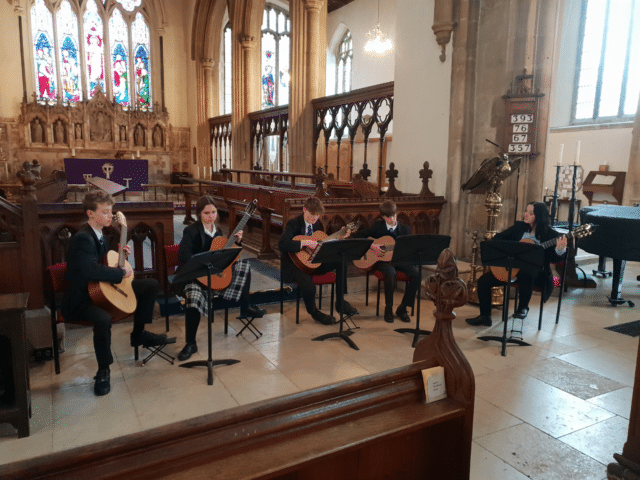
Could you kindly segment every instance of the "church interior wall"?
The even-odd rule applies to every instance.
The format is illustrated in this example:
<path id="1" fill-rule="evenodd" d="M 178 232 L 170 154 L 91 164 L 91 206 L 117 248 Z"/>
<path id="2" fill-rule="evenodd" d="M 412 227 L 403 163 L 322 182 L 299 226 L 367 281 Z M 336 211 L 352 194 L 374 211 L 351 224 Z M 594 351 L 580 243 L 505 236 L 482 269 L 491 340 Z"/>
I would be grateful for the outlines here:
<path id="1" fill-rule="evenodd" d="M 0 63 L 3 73 L 0 83 L 0 118 L 7 119 L 11 119 L 19 113 L 22 99 L 22 80 L 20 56 L 20 47 L 18 23 L 18 17 L 13 11 L 13 6 L 4 1 L 0 3 L 0 28 L 2 32 L 2 44 L 0 47 Z M 25 18 L 23 16 L 23 32 L 26 27 Z M 27 53 L 27 45 L 25 45 L 25 56 Z"/>

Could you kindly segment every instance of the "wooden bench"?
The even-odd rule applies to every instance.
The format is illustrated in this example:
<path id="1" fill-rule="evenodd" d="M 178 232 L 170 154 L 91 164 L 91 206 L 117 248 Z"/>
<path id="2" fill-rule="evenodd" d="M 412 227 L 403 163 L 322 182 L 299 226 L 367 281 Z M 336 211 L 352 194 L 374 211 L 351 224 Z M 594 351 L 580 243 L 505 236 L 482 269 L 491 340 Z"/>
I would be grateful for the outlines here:
<path id="1" fill-rule="evenodd" d="M 0 468 L 0 477 L 7 480 L 92 478 L 111 479 L 267 479 L 380 480 L 384 479 L 421 480 L 426 478 L 456 480 L 469 479 L 475 386 L 473 372 L 452 336 L 451 320 L 455 317 L 450 308 L 446 311 L 437 310 L 434 331 L 417 345 L 412 364 L 391 370 L 190 419 L 123 437 L 7 465 Z M 422 369 L 441 365 L 445 370 L 447 398 L 426 405 Z M 453 306 L 466 302 L 466 287 L 461 284 Z"/>

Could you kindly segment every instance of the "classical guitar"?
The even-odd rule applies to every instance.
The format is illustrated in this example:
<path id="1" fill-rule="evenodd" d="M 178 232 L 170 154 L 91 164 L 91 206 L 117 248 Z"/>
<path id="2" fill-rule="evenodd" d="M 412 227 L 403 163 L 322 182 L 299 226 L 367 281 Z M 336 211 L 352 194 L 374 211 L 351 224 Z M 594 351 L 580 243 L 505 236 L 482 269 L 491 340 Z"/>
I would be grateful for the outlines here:
<path id="1" fill-rule="evenodd" d="M 594 232 L 594 226 L 591 224 L 586 224 L 578 227 L 566 235 L 567 239 L 584 237 L 590 235 Z M 509 277 L 509 273 L 508 269 L 503 267 L 491 266 L 490 269 L 495 278 L 503 282 L 507 282 Z M 539 244 L 544 249 L 546 249 L 556 245 L 557 238 L 553 238 Z M 535 243 L 533 239 L 527 238 L 519 241 L 523 243 Z M 512 279 L 515 277 L 519 269 L 513 267 L 512 272 Z"/>
<path id="2" fill-rule="evenodd" d="M 117 321 L 126 317 L 134 312 L 136 308 L 137 302 L 132 286 L 133 275 L 124 279 L 118 284 L 107 282 L 90 281 L 88 285 L 88 290 L 93 303 L 111 314 L 113 321 Z M 120 247 L 118 252 L 112 250 L 108 251 L 105 260 L 105 264 L 110 267 L 117 267 L 124 269 L 131 266 L 126 258 L 123 248 L 127 243 L 127 229 L 126 218 L 122 212 L 115 213 L 115 220 L 121 226 L 120 241 Z"/>
<path id="3" fill-rule="evenodd" d="M 384 254 L 379 255 L 370 248 L 365 254 L 365 255 L 358 260 L 354 260 L 353 263 L 357 268 L 368 271 L 378 262 L 388 262 L 391 260 L 395 246 L 395 240 L 390 234 L 376 239 L 370 237 L 373 241 L 373 245 L 379 245 L 382 247 Z"/>
<path id="4" fill-rule="evenodd" d="M 225 270 L 217 274 L 211 275 L 211 286 L 212 290 L 222 290 L 226 288 L 230 285 L 233 275 L 233 265 L 238 261 L 243 247 L 236 245 L 236 239 L 235 235 L 243 229 L 252 215 L 256 211 L 258 201 L 255 198 L 246 208 L 242 218 L 232 233 L 229 238 L 222 236 L 218 236 L 213 239 L 211 244 L 210 251 L 218 250 L 224 248 L 231 248 L 233 247 L 238 249 L 238 253 L 232 264 L 228 266 Z M 197 279 L 204 285 L 207 285 L 208 280 L 206 275 Z"/>
<path id="5" fill-rule="evenodd" d="M 315 231 L 311 236 L 301 235 L 293 237 L 293 240 L 297 241 L 308 240 L 315 240 L 319 245 L 313 250 L 306 247 L 302 248 L 299 252 L 290 252 L 289 254 L 294 264 L 304 272 L 311 273 L 320 267 L 322 263 L 313 263 L 313 258 L 323 242 L 344 238 L 348 231 L 353 232 L 359 228 L 360 222 L 350 223 L 331 235 L 327 235 L 324 231 Z"/>

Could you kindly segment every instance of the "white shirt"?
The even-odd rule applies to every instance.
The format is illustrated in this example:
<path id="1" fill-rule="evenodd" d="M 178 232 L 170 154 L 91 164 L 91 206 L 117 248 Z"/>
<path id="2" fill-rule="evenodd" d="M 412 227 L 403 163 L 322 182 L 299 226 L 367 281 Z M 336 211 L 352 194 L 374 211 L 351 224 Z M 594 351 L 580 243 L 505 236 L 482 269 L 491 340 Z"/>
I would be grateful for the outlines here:
<path id="1" fill-rule="evenodd" d="M 93 230 L 95 234 L 98 239 L 99 242 L 102 242 L 103 238 L 103 234 L 102 229 L 97 229 L 92 227 Z"/>

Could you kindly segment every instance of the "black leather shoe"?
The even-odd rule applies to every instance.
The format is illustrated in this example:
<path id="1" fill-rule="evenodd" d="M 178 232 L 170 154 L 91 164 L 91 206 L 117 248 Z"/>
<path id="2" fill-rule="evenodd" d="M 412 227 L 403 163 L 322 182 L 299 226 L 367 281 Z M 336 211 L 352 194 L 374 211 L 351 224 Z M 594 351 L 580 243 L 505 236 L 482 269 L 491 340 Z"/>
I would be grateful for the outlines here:
<path id="1" fill-rule="evenodd" d="M 241 316 L 257 318 L 261 318 L 266 314 L 266 310 L 264 309 L 259 308 L 254 305 L 249 305 L 244 313 L 241 309 Z"/>
<path id="2" fill-rule="evenodd" d="M 189 359 L 192 355 L 198 351 L 197 346 L 195 343 L 187 343 L 183 349 L 180 352 L 177 357 L 179 361 L 184 361 Z"/>
<path id="3" fill-rule="evenodd" d="M 524 319 L 527 317 L 529 310 L 529 308 L 527 307 L 521 307 L 513 314 L 514 318 L 523 319 Z"/>
<path id="4" fill-rule="evenodd" d="M 96 376 L 94 377 L 95 381 L 94 388 L 94 394 L 97 396 L 102 396 L 107 395 L 110 391 L 110 372 L 109 367 L 105 369 L 99 369 Z"/>
<path id="5" fill-rule="evenodd" d="M 411 321 L 405 306 L 402 305 L 397 308 L 396 313 L 396 314 L 402 322 L 408 323 Z"/>
<path id="6" fill-rule="evenodd" d="M 353 315 L 358 313 L 358 310 L 352 306 L 345 300 L 344 299 L 340 305 L 336 305 L 336 311 L 345 315 Z"/>
<path id="7" fill-rule="evenodd" d="M 384 317 L 384 321 L 388 323 L 392 323 L 394 322 L 394 318 L 393 311 L 391 307 L 387 307 L 385 308 Z"/>
<path id="8" fill-rule="evenodd" d="M 470 325 L 475 326 L 485 326 L 489 327 L 492 326 L 492 320 L 490 316 L 482 315 L 473 318 L 467 319 L 466 318 L 466 322 Z"/>
<path id="9" fill-rule="evenodd" d="M 325 325 L 331 325 L 336 323 L 336 319 L 332 316 L 324 313 L 318 310 L 316 310 L 316 311 L 312 316 L 314 320 Z"/>
<path id="10" fill-rule="evenodd" d="M 131 345 L 132 347 L 143 346 L 145 347 L 163 345 L 171 343 L 175 343 L 175 339 L 170 339 L 164 334 L 156 334 L 145 330 L 138 334 L 131 333 L 130 337 Z"/>

